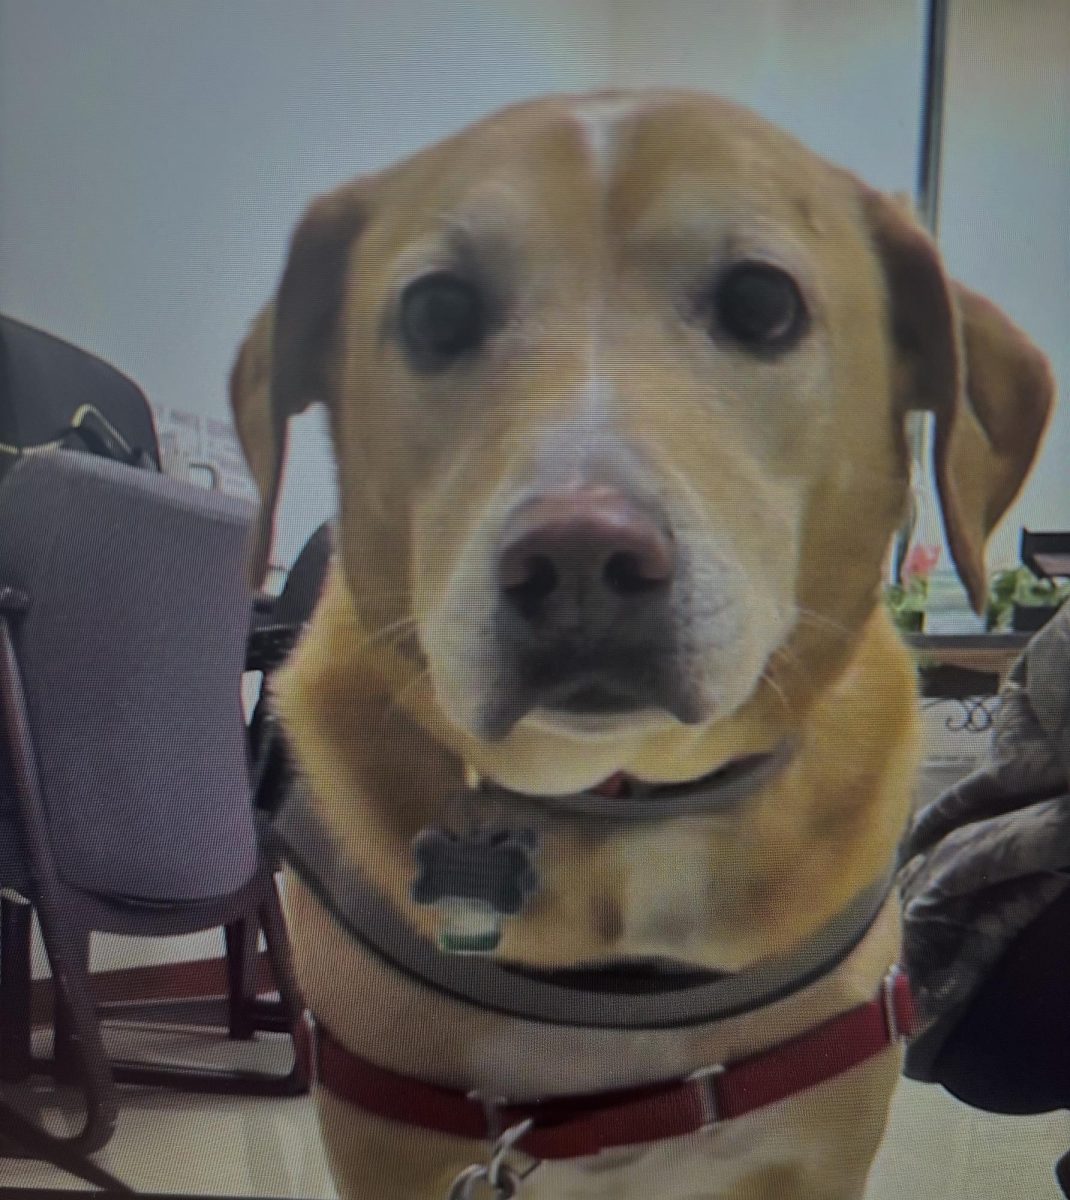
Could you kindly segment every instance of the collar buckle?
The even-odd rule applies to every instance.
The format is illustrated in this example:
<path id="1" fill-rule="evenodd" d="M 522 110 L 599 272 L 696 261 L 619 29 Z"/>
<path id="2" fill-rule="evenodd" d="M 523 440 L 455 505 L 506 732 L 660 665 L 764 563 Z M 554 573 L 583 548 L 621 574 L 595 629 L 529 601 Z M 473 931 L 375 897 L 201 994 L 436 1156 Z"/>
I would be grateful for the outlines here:
<path id="1" fill-rule="evenodd" d="M 887 972 L 882 981 L 881 993 L 884 1015 L 890 1043 L 896 1043 L 907 1036 L 907 1031 L 901 1028 L 897 1010 L 897 997 L 898 983 L 901 973 L 899 967 L 894 967 Z"/>
<path id="2" fill-rule="evenodd" d="M 697 1132 L 706 1133 L 713 1131 L 721 1122 L 715 1079 L 719 1076 L 725 1074 L 726 1068 L 722 1063 L 701 1067 L 687 1076 L 687 1081 L 697 1085 L 696 1089 L 701 1107 L 702 1123 Z"/>

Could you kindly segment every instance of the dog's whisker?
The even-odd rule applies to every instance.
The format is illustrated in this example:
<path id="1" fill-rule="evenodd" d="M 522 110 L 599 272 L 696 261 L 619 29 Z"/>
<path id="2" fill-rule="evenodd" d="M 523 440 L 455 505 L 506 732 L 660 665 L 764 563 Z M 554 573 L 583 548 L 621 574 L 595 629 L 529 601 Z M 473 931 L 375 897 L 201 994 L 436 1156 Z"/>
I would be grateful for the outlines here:
<path id="1" fill-rule="evenodd" d="M 358 604 L 363 603 L 382 603 L 408 599 L 412 596 L 410 588 L 396 591 L 380 592 L 361 591 L 352 593 L 353 600 Z"/>
<path id="2" fill-rule="evenodd" d="M 850 637 L 853 633 L 847 626 L 817 611 L 800 606 L 797 610 L 799 624 L 807 624 L 833 632 L 845 638 Z"/>
<path id="3" fill-rule="evenodd" d="M 416 627 L 416 619 L 409 614 L 397 621 L 388 624 L 374 631 L 361 643 L 359 650 L 363 651 L 377 644 L 383 644 L 396 646 L 404 639 L 405 635 L 413 631 Z"/>
<path id="4" fill-rule="evenodd" d="M 805 666 L 799 655 L 782 645 L 774 649 L 770 657 L 773 661 L 785 663 L 788 667 L 800 673 L 803 673 Z"/>
<path id="5" fill-rule="evenodd" d="M 784 708 L 789 712 L 791 707 L 786 694 L 784 690 L 768 671 L 763 671 L 760 678 L 766 684 L 774 691 Z"/>

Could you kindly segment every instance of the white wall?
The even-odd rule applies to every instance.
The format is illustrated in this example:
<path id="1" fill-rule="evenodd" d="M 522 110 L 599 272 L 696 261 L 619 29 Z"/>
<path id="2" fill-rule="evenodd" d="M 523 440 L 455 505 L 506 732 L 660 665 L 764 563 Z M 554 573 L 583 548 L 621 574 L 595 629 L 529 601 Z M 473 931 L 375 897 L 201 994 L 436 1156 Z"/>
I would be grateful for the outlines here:
<path id="1" fill-rule="evenodd" d="M 1064 0 L 954 0 L 951 7 L 940 241 L 951 273 L 996 302 L 1038 342 L 1052 361 L 1059 387 L 1059 406 L 1040 461 L 1018 504 L 1008 514 L 990 549 L 991 565 L 1012 565 L 1018 562 L 1020 528 L 1070 530 L 1070 147 L 1070 5 Z"/>
<path id="2" fill-rule="evenodd" d="M 619 0 L 614 6 L 614 81 L 623 85 L 667 83 L 723 93 L 753 108 L 790 131 L 820 153 L 866 177 L 875 187 L 913 191 L 922 53 L 917 0 L 697 0 Z"/>

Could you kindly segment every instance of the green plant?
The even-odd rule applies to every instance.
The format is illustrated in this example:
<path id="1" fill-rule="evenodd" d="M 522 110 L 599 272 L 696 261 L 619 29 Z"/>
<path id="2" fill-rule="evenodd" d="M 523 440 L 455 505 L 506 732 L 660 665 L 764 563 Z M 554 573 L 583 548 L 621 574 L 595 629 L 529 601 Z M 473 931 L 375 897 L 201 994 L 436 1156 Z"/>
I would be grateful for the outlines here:
<path id="1" fill-rule="evenodd" d="M 1010 623 L 1012 610 L 1015 606 L 1030 607 L 1056 607 L 1070 596 L 1070 583 L 1059 583 L 1051 579 L 1038 577 L 1026 566 L 999 571 L 992 578 L 986 610 L 986 627 L 990 630 L 1006 629 Z"/>
<path id="2" fill-rule="evenodd" d="M 884 598 L 896 627 L 905 632 L 917 632 L 922 629 L 928 591 L 928 581 L 914 576 L 907 585 L 895 584 L 887 585 L 884 592 Z"/>
<path id="3" fill-rule="evenodd" d="M 901 573 L 902 582 L 887 585 L 884 590 L 884 599 L 896 626 L 903 632 L 918 632 L 922 630 L 929 592 L 929 577 L 939 559 L 940 551 L 938 547 L 929 545 L 914 545 L 905 559 Z"/>

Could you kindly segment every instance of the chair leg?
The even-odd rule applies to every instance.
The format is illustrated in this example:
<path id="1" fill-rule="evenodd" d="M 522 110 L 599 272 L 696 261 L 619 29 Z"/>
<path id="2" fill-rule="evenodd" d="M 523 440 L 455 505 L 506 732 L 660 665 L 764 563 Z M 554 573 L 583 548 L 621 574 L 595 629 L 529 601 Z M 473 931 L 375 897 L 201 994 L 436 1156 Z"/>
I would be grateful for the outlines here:
<path id="1" fill-rule="evenodd" d="M 281 1011 L 293 1041 L 294 1063 L 285 1083 L 289 1094 L 301 1094 L 308 1091 L 311 1084 L 313 1051 L 311 1026 L 305 1003 L 294 972 L 289 941 L 275 879 L 269 875 L 266 887 L 266 895 L 259 912 L 272 973 L 279 994 Z"/>
<path id="2" fill-rule="evenodd" d="M 82 1154 L 93 1152 L 107 1143 L 114 1129 L 118 1111 L 118 1098 L 114 1078 L 104 1047 L 99 1020 L 88 979 L 88 934 L 81 930 L 60 927 L 52 917 L 52 906 L 42 895 L 38 910 L 42 936 L 51 966 L 58 1028 L 56 1052 L 62 1057 L 56 1070 L 68 1072 L 84 1092 L 85 1118 L 81 1131 L 70 1137 L 54 1137 L 57 1143 Z"/>
<path id="3" fill-rule="evenodd" d="M 247 1021 L 254 1032 L 259 1030 L 288 1033 L 293 1041 L 294 1059 L 289 1071 L 280 1074 L 168 1066 L 164 1068 L 141 1063 L 113 1061 L 110 1066 L 118 1083 L 168 1087 L 173 1090 L 205 1093 L 274 1096 L 290 1096 L 306 1093 L 311 1083 L 312 1049 L 311 1032 L 290 960 L 288 940 L 274 879 L 267 872 L 256 885 L 255 914 L 226 927 L 231 981 L 241 974 L 237 966 L 251 954 L 255 965 L 257 921 L 263 929 L 280 1001 L 270 1005 L 256 1000 L 255 968 L 251 965 L 246 973 L 248 998 L 237 1024 L 242 1029 Z M 233 926 L 243 924 L 244 930 L 239 933 Z"/>
<path id="4" fill-rule="evenodd" d="M 231 1040 L 249 1040 L 254 1036 L 256 1026 L 251 1012 L 256 1000 L 256 967 L 259 926 L 247 918 L 225 925 L 225 938 L 228 984 L 228 1030 Z"/>
<path id="5" fill-rule="evenodd" d="M 53 1074 L 58 1083 L 76 1084 L 79 1080 L 81 1061 L 78 1043 L 80 1031 L 77 1026 L 77 1020 L 69 1004 L 64 1002 L 58 987 L 54 992 L 53 1041 Z M 80 932 L 70 937 L 70 951 L 69 964 L 72 970 L 85 979 L 88 990 L 89 962 L 89 934 Z M 95 1020 L 99 1030 L 99 1017 L 95 1015 Z"/>
<path id="6" fill-rule="evenodd" d="M 5 894 L 0 899 L 0 1080 L 11 1083 L 23 1082 L 31 1072 L 32 995 L 31 964 L 32 938 L 32 908 L 28 901 Z"/>

